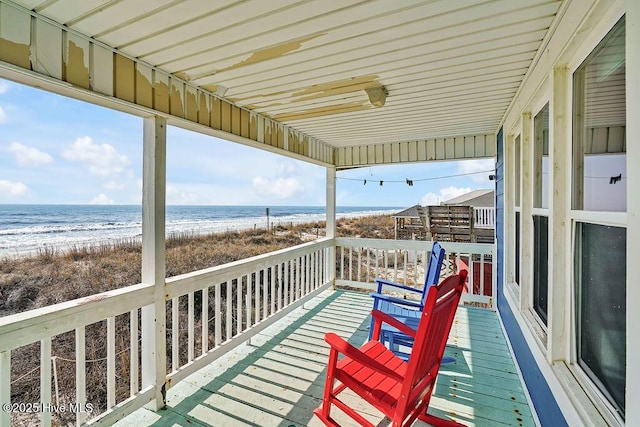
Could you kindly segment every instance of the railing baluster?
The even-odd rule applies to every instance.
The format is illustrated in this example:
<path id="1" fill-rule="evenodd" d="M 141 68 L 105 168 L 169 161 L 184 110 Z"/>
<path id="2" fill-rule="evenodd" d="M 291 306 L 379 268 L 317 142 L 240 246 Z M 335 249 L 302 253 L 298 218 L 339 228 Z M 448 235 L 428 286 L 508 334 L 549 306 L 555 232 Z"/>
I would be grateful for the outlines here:
<path id="1" fill-rule="evenodd" d="M 394 279 L 392 279 L 396 282 L 398 282 L 398 250 L 394 250 Z"/>
<path id="2" fill-rule="evenodd" d="M 242 306 L 243 284 L 243 275 L 236 280 L 236 284 L 235 288 L 236 294 L 236 335 L 240 334 L 242 330 L 243 314 Z"/>
<path id="3" fill-rule="evenodd" d="M 115 366 L 115 317 L 110 317 L 106 319 L 107 327 L 107 410 L 114 407 L 116 403 Z"/>
<path id="4" fill-rule="evenodd" d="M 285 278 L 286 282 L 287 296 L 287 304 L 291 304 L 293 301 L 294 284 L 293 275 L 293 269 L 294 261 L 289 259 L 286 264 Z"/>
<path id="5" fill-rule="evenodd" d="M 485 276 L 484 272 L 485 270 L 484 255 L 479 255 L 480 263 L 479 265 L 480 269 L 480 295 L 486 295 L 484 291 L 484 285 L 485 279 L 484 281 Z"/>
<path id="6" fill-rule="evenodd" d="M 194 361 L 195 338 L 195 334 L 194 330 L 195 326 L 194 311 L 194 292 L 190 292 L 188 295 L 188 362 Z"/>
<path id="7" fill-rule="evenodd" d="M 41 340 L 40 345 L 40 401 L 43 407 L 52 404 L 51 379 L 52 375 L 51 346 L 51 338 Z M 51 411 L 45 411 L 47 410 L 41 412 L 41 424 L 43 427 L 47 427 L 51 425 Z"/>
<path id="8" fill-rule="evenodd" d="M 362 260 L 362 248 L 358 248 L 358 254 L 357 273 L 357 281 L 361 281 L 361 276 L 362 276 L 361 272 Z"/>
<path id="9" fill-rule="evenodd" d="M 246 318 L 246 325 L 245 329 L 248 329 L 251 325 L 251 321 L 252 317 L 251 314 L 252 308 L 252 304 L 250 292 L 250 288 L 248 285 L 247 289 L 247 293 L 245 295 Z"/>
<path id="10" fill-rule="evenodd" d="M 75 350 L 76 368 L 76 391 L 75 402 L 78 406 L 79 410 L 76 415 L 76 425 L 79 426 L 83 424 L 86 420 L 86 414 L 85 410 L 86 400 L 86 364 L 85 360 L 86 352 L 86 348 L 85 327 L 83 326 L 75 329 L 75 342 L 76 346 Z"/>
<path id="11" fill-rule="evenodd" d="M 226 290 L 225 303 L 226 325 L 225 331 L 226 337 L 226 341 L 230 340 L 232 336 L 232 331 L 233 321 L 232 317 L 233 303 L 233 280 L 226 281 L 226 285 L 225 292 Z"/>
<path id="12" fill-rule="evenodd" d="M 201 299 L 202 297 L 201 318 L 201 354 L 206 354 L 209 349 L 208 336 L 209 338 L 209 317 L 208 313 L 209 305 L 209 296 L 208 287 L 200 291 L 202 292 Z"/>
<path id="13" fill-rule="evenodd" d="M 372 281 L 370 279 L 370 253 L 371 249 L 369 248 L 367 248 L 366 257 L 366 281 L 368 282 Z"/>
<path id="14" fill-rule="evenodd" d="M 11 351 L 0 352 L 0 405 L 4 406 L 11 403 Z M 5 426 L 10 426 L 11 413 L 10 411 L 0 410 L 0 425 Z"/>
<path id="15" fill-rule="evenodd" d="M 133 396 L 139 391 L 139 381 L 138 372 L 139 368 L 138 359 L 139 355 L 138 348 L 138 309 L 130 310 L 130 395 Z"/>
<path id="16" fill-rule="evenodd" d="M 282 307 L 283 287 L 282 273 L 283 265 L 284 264 L 278 264 L 276 267 L 276 279 L 278 286 L 277 307 L 278 312 Z"/>
<path id="17" fill-rule="evenodd" d="M 406 285 L 408 284 L 407 267 L 407 265 L 409 257 L 409 252 L 408 250 L 404 250 L 403 253 L 404 253 L 403 272 L 403 284 Z"/>
<path id="18" fill-rule="evenodd" d="M 214 332 L 215 338 L 214 342 L 216 347 L 220 345 L 222 341 L 222 326 L 221 303 L 221 283 L 216 282 L 214 289 L 215 296 L 214 297 Z"/>
<path id="19" fill-rule="evenodd" d="M 318 288 L 320 285 L 320 279 L 321 277 L 320 272 L 321 268 L 320 261 L 320 252 L 316 251 L 314 252 L 315 264 L 315 272 L 314 277 L 315 279 L 314 290 Z"/>
<path id="20" fill-rule="evenodd" d="M 179 364 L 179 298 L 175 296 L 172 300 L 172 371 L 177 371 L 180 365 Z"/>
<path id="21" fill-rule="evenodd" d="M 297 273 L 296 284 L 297 288 L 296 299 L 301 297 L 303 293 L 303 261 L 303 257 L 299 257 L 298 260 L 297 267 Z"/>
<path id="22" fill-rule="evenodd" d="M 305 287 L 305 295 L 306 295 L 310 292 L 311 286 L 311 256 L 312 255 L 308 254 L 304 257 L 305 275 L 304 281 Z"/>
<path id="23" fill-rule="evenodd" d="M 340 278 L 343 279 L 345 278 L 344 259 L 344 246 L 341 246 L 340 251 Z"/>
<path id="24" fill-rule="evenodd" d="M 260 318 L 261 321 L 267 317 L 268 313 L 268 300 L 269 296 L 268 293 L 269 289 L 269 285 L 268 268 L 261 271 L 261 275 L 260 288 L 262 292 L 262 312 Z"/>
<path id="25" fill-rule="evenodd" d="M 258 271 L 253 274 L 254 279 L 253 288 L 255 293 L 254 296 L 255 303 L 254 322 L 256 325 L 260 320 L 260 311 L 261 303 L 260 305 L 261 299 L 260 301 L 261 295 L 260 290 L 260 272 Z"/>
<path id="26" fill-rule="evenodd" d="M 273 266 L 269 268 L 270 272 L 270 311 L 269 315 L 274 314 L 275 310 L 275 301 L 277 297 L 276 295 L 276 291 L 275 287 L 276 283 L 275 272 L 275 267 Z"/>
<path id="27" fill-rule="evenodd" d="M 419 283 L 418 282 L 418 258 L 420 258 L 420 251 L 416 251 L 415 253 L 415 257 L 413 259 L 413 281 L 414 285 Z M 429 259 L 425 257 L 424 261 L 425 269 L 428 264 L 429 263 Z"/>
<path id="28" fill-rule="evenodd" d="M 352 247 L 349 247 L 348 251 L 349 263 L 349 267 L 348 276 L 350 281 L 352 281 L 352 273 L 353 269 L 352 256 Z"/>

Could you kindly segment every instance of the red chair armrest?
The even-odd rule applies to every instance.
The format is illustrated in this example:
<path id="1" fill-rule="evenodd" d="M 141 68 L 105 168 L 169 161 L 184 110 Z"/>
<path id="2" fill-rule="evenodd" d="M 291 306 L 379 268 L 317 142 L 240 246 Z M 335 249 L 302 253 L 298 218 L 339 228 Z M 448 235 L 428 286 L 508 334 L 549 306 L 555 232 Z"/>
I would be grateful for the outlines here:
<path id="1" fill-rule="evenodd" d="M 325 340 L 332 348 L 350 358 L 370 368 L 394 379 L 399 382 L 403 381 L 403 377 L 376 360 L 372 358 L 347 342 L 343 339 L 334 333 L 330 332 L 325 334 Z"/>
<path id="2" fill-rule="evenodd" d="M 386 313 L 382 312 L 378 310 L 373 310 L 371 314 L 375 318 L 373 334 L 373 338 L 377 340 L 379 336 L 382 321 L 394 327 L 399 330 L 403 333 L 413 338 L 416 336 L 416 331 L 400 321 Z"/>

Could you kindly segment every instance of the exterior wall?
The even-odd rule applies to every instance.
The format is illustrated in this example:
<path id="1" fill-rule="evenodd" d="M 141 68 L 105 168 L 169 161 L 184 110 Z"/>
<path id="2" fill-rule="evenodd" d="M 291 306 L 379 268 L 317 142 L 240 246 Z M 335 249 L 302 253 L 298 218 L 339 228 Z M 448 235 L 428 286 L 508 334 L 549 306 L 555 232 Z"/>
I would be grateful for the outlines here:
<path id="1" fill-rule="evenodd" d="M 567 1 L 559 15 L 554 32 L 527 78 L 504 121 L 504 152 L 497 155 L 504 155 L 504 170 L 496 173 L 504 175 L 505 198 L 501 198 L 499 192 L 500 183 L 496 182 L 496 206 L 499 213 L 504 206 L 504 217 L 497 230 L 501 270 L 498 275 L 498 309 L 542 425 L 625 425 L 637 425 L 640 409 L 632 405 L 638 394 L 627 367 L 626 409 L 624 419 L 616 414 L 605 398 L 581 371 L 576 360 L 576 316 L 574 280 L 574 224 L 585 214 L 571 210 L 573 87 L 573 73 L 625 13 L 628 2 L 620 0 Z M 549 223 L 548 322 L 543 324 L 532 309 L 534 260 L 533 251 L 534 230 L 530 215 L 547 215 Z M 638 316 L 628 314 L 634 311 L 629 290 L 634 287 L 630 280 L 632 267 L 631 253 L 634 245 L 632 219 L 640 214 L 630 190 L 640 183 L 629 171 L 627 187 L 627 213 L 590 213 L 586 216 L 601 217 L 604 224 L 627 228 L 627 361 L 632 361 L 629 349 L 639 339 L 640 332 L 631 325 Z M 534 208 L 534 148 L 535 140 L 533 118 L 547 102 L 549 106 L 549 175 L 549 206 L 544 209 Z M 520 211 L 520 279 L 515 274 L 515 213 Z M 521 143 L 520 182 L 515 182 L 514 142 L 519 135 Z M 627 117 L 632 117 L 630 106 L 638 95 L 627 81 Z M 628 165 L 638 164 L 639 154 L 631 149 L 626 152 Z M 627 146 L 639 138 L 631 126 L 626 129 Z M 627 33 L 635 23 L 638 32 L 638 20 L 630 13 L 626 19 Z M 517 185 L 521 186 L 521 199 L 519 207 L 515 206 L 514 193 Z M 629 38 L 627 34 L 627 66 L 632 67 Z M 627 67 L 627 77 L 633 73 Z"/>

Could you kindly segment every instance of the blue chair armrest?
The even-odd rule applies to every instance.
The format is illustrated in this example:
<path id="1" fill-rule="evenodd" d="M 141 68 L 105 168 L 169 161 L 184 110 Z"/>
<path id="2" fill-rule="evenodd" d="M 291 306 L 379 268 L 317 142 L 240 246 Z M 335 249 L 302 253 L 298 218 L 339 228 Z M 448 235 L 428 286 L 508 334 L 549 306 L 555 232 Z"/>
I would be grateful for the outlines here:
<path id="1" fill-rule="evenodd" d="M 422 294 L 423 290 L 422 289 L 418 289 L 404 285 L 394 282 L 389 281 L 382 279 L 376 278 L 375 281 L 378 285 L 378 293 L 382 293 L 382 286 L 390 286 L 401 289 L 405 290 Z"/>
<path id="2" fill-rule="evenodd" d="M 413 307 L 421 309 L 422 305 L 418 302 L 390 296 L 372 292 L 372 293 L 368 294 L 374 299 L 374 307 L 377 307 L 377 300 L 387 301 L 395 304 Z"/>

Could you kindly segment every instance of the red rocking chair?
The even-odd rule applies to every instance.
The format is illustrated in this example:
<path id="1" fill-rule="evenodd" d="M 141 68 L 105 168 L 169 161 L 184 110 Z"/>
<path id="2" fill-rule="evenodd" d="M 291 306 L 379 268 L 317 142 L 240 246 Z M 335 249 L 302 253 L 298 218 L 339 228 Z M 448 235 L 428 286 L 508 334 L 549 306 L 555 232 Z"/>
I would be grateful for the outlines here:
<path id="1" fill-rule="evenodd" d="M 394 318 L 377 310 L 372 311 L 375 321 L 372 340 L 357 348 L 348 343 L 334 333 L 326 333 L 325 340 L 331 347 L 322 406 L 313 412 L 328 426 L 340 426 L 330 415 L 331 404 L 335 405 L 361 425 L 372 427 L 376 426 L 338 398 L 338 394 L 348 388 L 386 415 L 391 421 L 392 426 L 410 426 L 417 418 L 436 426 L 463 426 L 455 421 L 439 418 L 427 413 L 429 404 L 449 334 L 467 275 L 466 270 L 457 275 L 449 276 L 440 284 L 429 289 L 428 294 L 417 330 L 412 329 Z M 404 361 L 378 341 L 382 322 L 389 324 L 415 340 L 408 362 Z M 338 361 L 338 354 L 346 356 Z M 336 379 L 341 383 L 336 386 Z"/>

